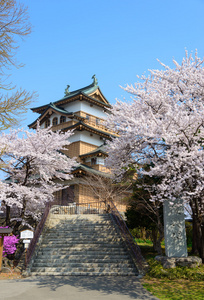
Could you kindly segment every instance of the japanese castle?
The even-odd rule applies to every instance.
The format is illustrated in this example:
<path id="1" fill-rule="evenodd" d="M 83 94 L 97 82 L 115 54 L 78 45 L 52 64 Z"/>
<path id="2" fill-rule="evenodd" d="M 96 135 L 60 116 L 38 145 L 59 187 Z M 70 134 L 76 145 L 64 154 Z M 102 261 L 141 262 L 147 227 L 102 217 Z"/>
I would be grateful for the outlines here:
<path id="1" fill-rule="evenodd" d="M 70 138 L 70 144 L 65 152 L 63 153 L 70 157 L 77 157 L 79 165 L 73 172 L 74 178 L 71 182 L 67 182 L 68 188 L 62 190 L 56 193 L 56 198 L 61 199 L 64 205 L 71 202 L 82 203 L 94 202 L 97 201 L 96 196 L 93 194 L 88 185 L 84 184 L 82 178 L 90 173 L 106 177 L 109 172 L 104 165 L 104 160 L 107 155 L 107 153 L 104 148 L 105 141 L 112 138 L 115 135 L 107 129 L 103 124 L 107 112 L 111 107 L 109 102 L 102 93 L 95 76 L 95 75 L 92 76 L 93 82 L 89 85 L 74 91 L 69 91 L 70 86 L 68 84 L 63 98 L 54 102 L 33 108 L 32 111 L 38 113 L 40 116 L 28 127 L 35 129 L 37 124 L 37 120 L 39 120 L 41 128 L 46 128 L 51 125 L 53 131 L 61 130 L 64 131 L 74 129 L 73 134 Z M 124 210 L 126 206 L 120 205 L 122 210 Z"/>

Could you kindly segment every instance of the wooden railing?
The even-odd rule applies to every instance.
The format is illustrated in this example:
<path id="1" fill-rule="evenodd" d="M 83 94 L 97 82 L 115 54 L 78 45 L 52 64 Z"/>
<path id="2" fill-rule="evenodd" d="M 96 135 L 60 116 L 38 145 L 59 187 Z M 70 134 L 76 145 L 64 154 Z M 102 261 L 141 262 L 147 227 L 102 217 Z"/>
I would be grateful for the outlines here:
<path id="1" fill-rule="evenodd" d="M 85 119 L 83 122 L 88 125 L 90 125 L 90 126 L 103 131 L 109 131 L 108 128 L 104 125 L 100 123 L 96 123 L 96 121 L 91 119 Z"/>
<path id="2" fill-rule="evenodd" d="M 35 230 L 34 236 L 27 250 L 25 263 L 25 267 L 27 267 L 34 252 L 40 236 L 42 232 L 47 218 L 50 210 L 52 206 L 52 203 L 47 203 L 42 217 L 41 220 L 38 224 Z"/>

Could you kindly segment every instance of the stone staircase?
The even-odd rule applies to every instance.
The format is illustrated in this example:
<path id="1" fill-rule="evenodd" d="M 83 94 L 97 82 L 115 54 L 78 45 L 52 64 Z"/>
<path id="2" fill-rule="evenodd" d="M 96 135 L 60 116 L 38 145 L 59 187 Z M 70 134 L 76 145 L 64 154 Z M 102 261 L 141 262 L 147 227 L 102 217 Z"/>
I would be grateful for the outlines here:
<path id="1" fill-rule="evenodd" d="M 95 214 L 69 215 L 56 215 L 52 214 L 49 218 L 48 228 L 42 237 L 42 241 L 38 249 L 31 267 L 31 275 L 123 275 L 138 275 L 138 272 L 116 228 L 113 223 L 109 214 L 93 215 Z"/>

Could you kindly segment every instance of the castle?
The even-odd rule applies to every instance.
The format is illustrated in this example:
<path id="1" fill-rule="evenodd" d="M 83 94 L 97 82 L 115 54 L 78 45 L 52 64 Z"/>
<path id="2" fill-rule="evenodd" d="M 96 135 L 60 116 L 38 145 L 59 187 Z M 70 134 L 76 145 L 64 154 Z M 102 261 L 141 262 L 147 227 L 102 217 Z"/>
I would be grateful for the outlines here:
<path id="1" fill-rule="evenodd" d="M 71 92 L 69 90 L 69 84 L 65 90 L 65 94 L 63 98 L 52 103 L 46 104 L 38 107 L 32 108 L 32 111 L 38 113 L 40 116 L 28 127 L 35 129 L 37 124 L 37 120 L 39 120 L 41 128 L 45 128 L 52 126 L 53 131 L 61 130 L 64 131 L 74 129 L 73 134 L 70 139 L 70 144 L 67 149 L 63 152 L 70 157 L 76 157 L 79 164 L 78 167 L 73 170 L 74 180 L 67 182 L 68 188 L 62 190 L 56 194 L 56 198 L 61 199 L 64 204 L 68 202 L 85 203 L 97 201 L 96 197 L 89 188 L 81 179 L 88 174 L 92 173 L 101 176 L 106 176 L 109 172 L 104 165 L 104 160 L 107 155 L 107 153 L 104 148 L 105 141 L 115 136 L 115 134 L 107 129 L 103 124 L 107 113 L 111 106 L 110 104 L 101 91 L 96 78 L 94 74 L 92 78 L 93 82 L 87 86 Z"/>

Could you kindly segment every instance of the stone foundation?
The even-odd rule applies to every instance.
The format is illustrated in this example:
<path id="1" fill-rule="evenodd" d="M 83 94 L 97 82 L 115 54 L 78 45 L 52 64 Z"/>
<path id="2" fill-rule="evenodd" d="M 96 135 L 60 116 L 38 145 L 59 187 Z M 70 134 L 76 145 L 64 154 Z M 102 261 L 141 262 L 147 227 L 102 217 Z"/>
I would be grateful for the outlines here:
<path id="1" fill-rule="evenodd" d="M 171 257 L 161 256 L 157 256 L 156 255 L 155 260 L 160 261 L 163 266 L 163 268 L 169 269 L 170 268 L 174 268 L 177 266 L 187 267 L 192 268 L 196 267 L 202 264 L 202 259 L 198 257 L 194 256 L 184 257 Z"/>

